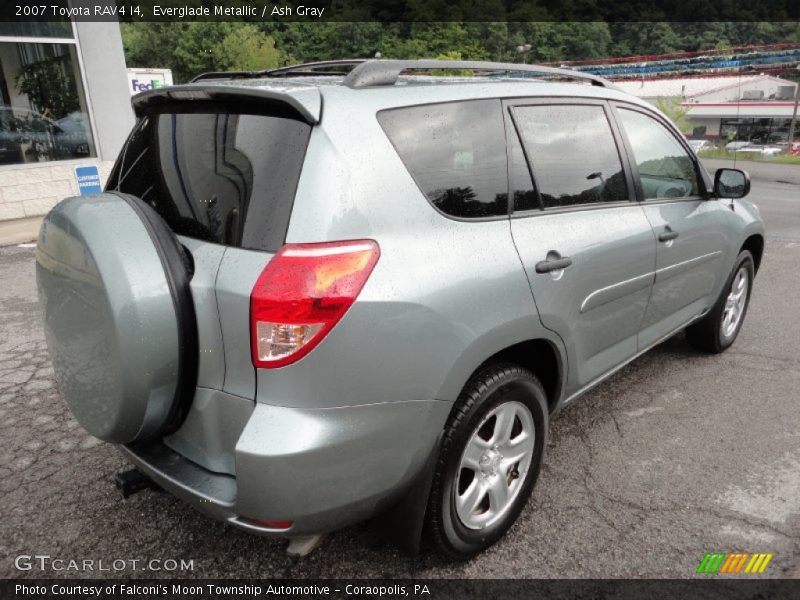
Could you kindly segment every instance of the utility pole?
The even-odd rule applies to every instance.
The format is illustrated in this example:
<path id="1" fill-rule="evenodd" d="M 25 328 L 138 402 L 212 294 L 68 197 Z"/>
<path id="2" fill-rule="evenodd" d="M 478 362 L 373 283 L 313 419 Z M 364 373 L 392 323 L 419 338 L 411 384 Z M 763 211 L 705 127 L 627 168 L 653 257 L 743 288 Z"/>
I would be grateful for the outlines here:
<path id="1" fill-rule="evenodd" d="M 794 136 L 796 124 L 798 108 L 798 103 L 800 103 L 800 80 L 795 85 L 794 104 L 792 118 L 791 118 L 788 136 L 788 141 L 790 145 L 794 142 Z M 800 71 L 800 65 L 796 66 L 796 70 Z"/>

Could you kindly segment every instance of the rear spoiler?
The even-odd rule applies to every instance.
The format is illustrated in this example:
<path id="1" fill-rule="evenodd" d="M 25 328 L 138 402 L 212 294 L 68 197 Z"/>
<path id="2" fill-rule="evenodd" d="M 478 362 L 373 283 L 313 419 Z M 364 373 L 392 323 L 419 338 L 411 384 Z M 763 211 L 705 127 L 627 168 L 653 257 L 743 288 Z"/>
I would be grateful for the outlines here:
<path id="1" fill-rule="evenodd" d="M 211 84 L 200 85 L 190 84 L 158 88 L 135 95 L 132 99 L 132 106 L 137 116 L 141 116 L 148 109 L 156 105 L 165 103 L 193 101 L 235 100 L 263 101 L 265 105 L 278 103 L 289 107 L 308 123 L 313 125 L 319 123 L 322 107 L 322 98 L 318 88 L 309 86 L 295 89 L 243 86 Z"/>

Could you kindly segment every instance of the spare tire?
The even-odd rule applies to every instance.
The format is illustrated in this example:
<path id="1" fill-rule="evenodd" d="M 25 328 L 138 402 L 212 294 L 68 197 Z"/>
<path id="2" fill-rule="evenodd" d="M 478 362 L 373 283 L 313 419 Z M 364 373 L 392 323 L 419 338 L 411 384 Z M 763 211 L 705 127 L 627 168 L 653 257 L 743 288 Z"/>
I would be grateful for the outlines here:
<path id="1" fill-rule="evenodd" d="M 161 217 L 152 208 L 134 196 L 112 192 L 93 197 L 74 197 L 63 200 L 46 216 L 41 227 L 36 252 L 38 289 L 46 337 L 58 387 L 76 419 L 89 433 L 103 440 L 124 444 L 144 440 L 173 431 L 181 424 L 191 403 L 197 376 L 197 326 L 190 286 L 191 257 Z"/>

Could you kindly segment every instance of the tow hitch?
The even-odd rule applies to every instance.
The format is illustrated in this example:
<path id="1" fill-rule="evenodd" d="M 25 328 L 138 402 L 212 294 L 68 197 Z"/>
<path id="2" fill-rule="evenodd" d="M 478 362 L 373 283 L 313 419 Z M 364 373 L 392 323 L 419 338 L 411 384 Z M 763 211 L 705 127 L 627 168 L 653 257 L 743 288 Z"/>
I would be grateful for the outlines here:
<path id="1" fill-rule="evenodd" d="M 115 485 L 125 499 L 136 493 L 145 489 L 158 489 L 157 484 L 138 470 L 134 468 L 129 470 L 117 473 L 114 478 Z"/>

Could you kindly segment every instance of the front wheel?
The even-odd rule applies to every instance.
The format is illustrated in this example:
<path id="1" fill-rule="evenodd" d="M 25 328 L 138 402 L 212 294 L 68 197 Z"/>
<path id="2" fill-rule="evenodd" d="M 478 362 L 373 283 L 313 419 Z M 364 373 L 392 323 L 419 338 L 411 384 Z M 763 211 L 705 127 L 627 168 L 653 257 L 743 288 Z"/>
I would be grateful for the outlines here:
<path id="1" fill-rule="evenodd" d="M 739 255 L 721 295 L 712 309 L 703 319 L 687 328 L 687 339 L 692 345 L 701 350 L 712 353 L 721 353 L 733 344 L 743 324 L 749 303 L 755 271 L 753 258 L 749 251 L 743 250 Z"/>
<path id="2" fill-rule="evenodd" d="M 500 539 L 514 523 L 528 499 L 541 467 L 548 428 L 548 416 L 546 396 L 540 382 L 530 371 L 509 362 L 490 366 L 478 372 L 468 383 L 459 398 L 446 424 L 427 514 L 427 528 L 434 545 L 445 554 L 456 559 L 465 559 L 485 549 Z"/>

